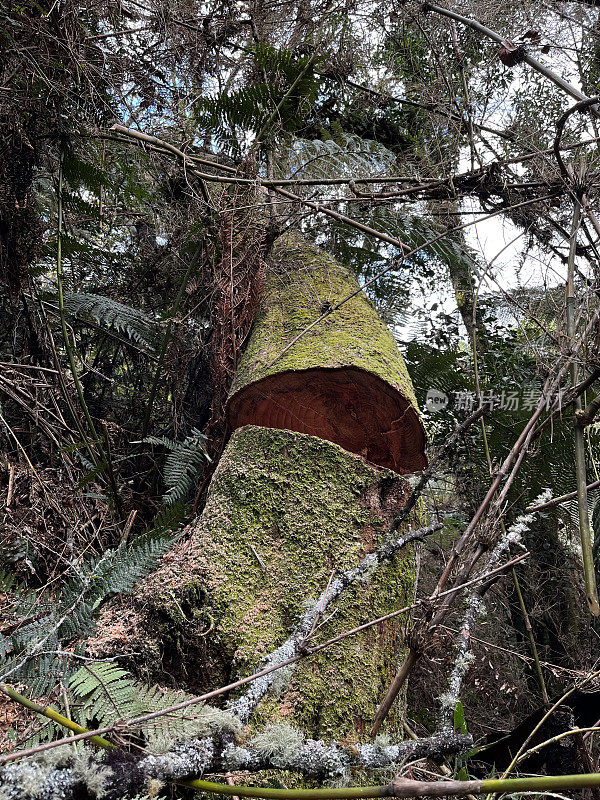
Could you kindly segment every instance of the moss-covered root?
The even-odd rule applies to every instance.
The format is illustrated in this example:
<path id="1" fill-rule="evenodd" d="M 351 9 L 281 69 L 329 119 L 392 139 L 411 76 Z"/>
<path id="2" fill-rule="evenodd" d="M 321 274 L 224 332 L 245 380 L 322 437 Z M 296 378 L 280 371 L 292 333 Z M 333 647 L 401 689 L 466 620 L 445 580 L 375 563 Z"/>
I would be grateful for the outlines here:
<path id="1" fill-rule="evenodd" d="M 186 637 L 194 627 L 188 622 L 197 612 L 214 621 L 214 627 L 204 638 L 205 658 L 228 662 L 231 676 L 243 676 L 256 668 L 262 658 L 287 638 L 308 603 L 314 603 L 332 575 L 350 568 L 375 547 L 390 519 L 407 500 L 407 481 L 391 471 L 375 469 L 333 443 L 295 432 L 247 426 L 234 433 L 213 477 L 207 505 L 182 556 L 155 575 L 144 596 L 171 619 L 167 634 L 179 637 L 187 651 L 195 646 Z M 372 719 L 373 711 L 403 655 L 401 620 L 365 632 L 302 663 L 295 672 L 280 676 L 277 696 L 266 697 L 257 711 L 258 721 L 285 719 L 300 727 L 307 736 L 358 739 Z M 371 585 L 352 585 L 328 610 L 328 620 L 316 631 L 315 642 L 411 602 L 414 578 L 414 553 L 409 549 L 377 573 Z M 392 728 L 399 723 L 398 714 L 389 721 Z"/>

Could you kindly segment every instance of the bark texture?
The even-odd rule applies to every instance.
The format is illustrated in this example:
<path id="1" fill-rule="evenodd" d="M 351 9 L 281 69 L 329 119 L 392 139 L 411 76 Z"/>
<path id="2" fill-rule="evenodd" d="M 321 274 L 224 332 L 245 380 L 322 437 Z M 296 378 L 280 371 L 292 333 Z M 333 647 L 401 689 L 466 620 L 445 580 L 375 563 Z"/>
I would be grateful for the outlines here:
<path id="1" fill-rule="evenodd" d="M 334 305 L 358 288 L 355 276 L 321 251 L 289 237 L 277 247 L 271 262 L 269 284 L 229 398 L 228 413 L 233 433 L 213 476 L 204 510 L 187 541 L 177 544 L 139 594 L 135 605 L 142 610 L 136 628 L 143 630 L 144 650 L 196 694 L 255 672 L 265 658 L 282 646 L 328 586 L 382 544 L 421 524 L 417 509 L 401 530 L 390 535 L 391 522 L 407 502 L 411 487 L 401 475 L 426 465 L 423 430 L 406 367 L 390 333 L 362 292 L 339 308 L 276 361 L 287 343 L 317 317 L 326 301 Z M 285 669 L 243 719 L 259 730 L 271 722 L 289 722 L 308 737 L 358 742 L 372 722 L 373 713 L 405 653 L 402 634 L 407 619 L 395 618 Z M 415 576 L 413 543 L 402 550 L 348 586 L 316 621 L 308 646 L 412 603 Z M 395 736 L 400 731 L 403 707 L 398 703 L 386 726 Z"/>
<path id="2" fill-rule="evenodd" d="M 194 629 L 183 610 L 201 609 L 203 617 L 212 619 L 213 629 L 203 639 L 204 659 L 229 665 L 229 677 L 243 676 L 257 669 L 261 659 L 284 642 L 308 603 L 314 603 L 330 578 L 350 568 L 378 545 L 392 518 L 405 502 L 409 492 L 407 481 L 392 471 L 376 469 L 337 445 L 308 435 L 247 425 L 234 433 L 213 477 L 205 510 L 182 554 L 154 576 L 144 595 L 165 619 L 165 636 L 182 635 Z M 254 716 L 256 724 L 283 719 L 299 726 L 306 736 L 360 739 L 403 652 L 401 620 L 393 620 L 317 655 L 278 678 L 276 689 L 261 702 Z M 352 586 L 331 606 L 311 642 L 316 643 L 356 625 L 411 603 L 414 580 L 413 546 L 408 546 L 387 566 L 379 569 L 369 584 Z M 399 714 L 390 719 L 390 728 L 398 728 Z"/>

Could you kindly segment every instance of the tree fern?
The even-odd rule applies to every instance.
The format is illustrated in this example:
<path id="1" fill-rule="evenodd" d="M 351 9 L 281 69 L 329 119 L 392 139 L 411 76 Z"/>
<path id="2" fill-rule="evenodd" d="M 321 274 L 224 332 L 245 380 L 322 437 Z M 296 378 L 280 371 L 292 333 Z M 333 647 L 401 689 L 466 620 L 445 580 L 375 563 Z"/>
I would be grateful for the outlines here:
<path id="1" fill-rule="evenodd" d="M 164 482 L 167 490 L 163 497 L 163 502 L 168 506 L 186 498 L 193 486 L 196 477 L 205 461 L 209 459 L 205 446 L 206 436 L 193 427 L 191 434 L 185 440 L 181 442 L 164 437 L 147 437 L 144 441 L 151 444 L 163 446 L 170 451 L 166 459 L 164 470 Z"/>
<path id="2" fill-rule="evenodd" d="M 91 293 L 75 292 L 77 293 L 65 293 L 64 303 L 66 311 L 83 320 L 90 317 L 97 323 L 107 328 L 111 328 L 130 337 L 135 342 L 153 350 L 157 333 L 157 324 L 153 319 L 141 311 L 116 301 L 110 298 Z"/>
<path id="3" fill-rule="evenodd" d="M 257 68 L 268 80 L 200 99 L 196 108 L 199 125 L 210 131 L 215 141 L 237 143 L 236 129 L 258 132 L 272 112 L 277 109 L 277 123 L 281 130 L 296 131 L 302 124 L 304 117 L 317 99 L 321 79 L 315 72 L 316 60 L 305 56 L 297 56 L 284 48 L 280 50 L 264 44 L 258 44 L 253 53 Z"/>

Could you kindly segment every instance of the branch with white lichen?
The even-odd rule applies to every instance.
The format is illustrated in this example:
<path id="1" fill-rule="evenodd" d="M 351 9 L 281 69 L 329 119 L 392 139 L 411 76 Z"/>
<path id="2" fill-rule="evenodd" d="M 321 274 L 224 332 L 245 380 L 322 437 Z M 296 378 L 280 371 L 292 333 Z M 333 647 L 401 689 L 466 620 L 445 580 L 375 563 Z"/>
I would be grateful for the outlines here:
<path id="1" fill-rule="evenodd" d="M 377 618 L 368 621 L 354 628 L 346 630 L 330 639 L 314 646 L 306 651 L 276 665 L 263 670 L 232 683 L 198 696 L 190 698 L 167 708 L 152 712 L 133 719 L 120 720 L 108 726 L 76 734 L 72 733 L 71 736 L 42 744 L 28 750 L 14 751 L 0 756 L 0 766 L 27 757 L 36 757 L 67 744 L 71 745 L 77 742 L 94 738 L 109 733 L 137 730 L 158 718 L 213 699 L 240 687 L 251 683 L 269 672 L 274 672 L 332 646 L 356 634 L 413 610 L 432 600 L 431 596 Z M 527 551 L 489 573 L 484 574 L 438 594 L 437 599 L 453 595 L 482 581 L 486 581 L 524 561 L 530 555 Z M 239 720 L 230 713 L 225 712 L 224 716 L 240 724 Z"/>
<path id="2" fill-rule="evenodd" d="M 454 711 L 459 701 L 462 684 L 473 658 L 471 650 L 472 633 L 483 606 L 483 596 L 490 585 L 488 581 L 476 586 L 469 595 L 466 601 L 466 608 L 457 638 L 455 662 L 448 684 L 448 690 L 440 697 L 441 709 L 440 730 L 449 730 L 453 728 L 454 720 Z M 521 545 L 523 535 L 529 528 L 535 517 L 534 513 L 520 515 L 509 529 L 504 532 L 490 554 L 483 572 L 488 573 L 495 569 L 504 555 L 509 549 L 511 545 Z M 546 490 L 535 500 L 536 504 L 543 504 L 550 496 L 550 491 Z"/>
<path id="3" fill-rule="evenodd" d="M 149 755 L 136 764 L 130 763 L 125 772 L 133 783 L 129 790 L 133 793 L 143 790 L 148 780 L 178 780 L 191 775 L 202 775 L 207 771 L 241 769 L 252 771 L 264 769 L 289 769 L 314 778 L 340 779 L 351 767 L 374 768 L 400 763 L 407 756 L 414 758 L 422 751 L 427 755 L 441 745 L 439 741 L 408 742 L 383 748 L 370 745 L 361 745 L 352 753 L 336 744 L 302 739 L 299 733 L 289 726 L 270 726 L 253 740 L 251 748 L 234 746 L 232 733 L 222 730 L 216 740 L 207 738 L 183 743 L 168 754 Z M 237 722 L 246 723 L 260 702 L 273 686 L 277 666 L 302 653 L 327 608 L 350 586 L 357 583 L 367 584 L 378 569 L 390 562 L 399 551 L 411 542 L 421 541 L 442 526 L 435 524 L 386 541 L 356 565 L 331 581 L 310 609 L 304 613 L 291 636 L 265 659 L 265 666 L 275 670 L 255 680 L 245 694 L 230 704 L 227 715 Z M 0 800 L 28 797 L 29 774 L 36 776 L 31 785 L 38 786 L 38 797 L 75 797 L 86 775 L 85 760 L 59 770 L 47 764 L 48 760 L 55 762 L 56 758 L 47 751 L 40 762 L 28 761 L 5 768 L 1 773 Z M 120 785 L 120 797 L 126 792 L 116 773 L 110 774 L 111 766 L 128 757 L 111 751 L 106 764 L 97 763 L 92 771 L 103 778 L 102 786 Z M 110 796 L 109 788 L 96 791 L 98 798 Z M 40 785 L 46 786 L 40 795 Z"/>
<path id="4" fill-rule="evenodd" d="M 86 795 L 95 800 L 118 800 L 147 790 L 149 785 L 168 782 L 181 782 L 211 773 L 235 770 L 254 772 L 266 770 L 290 770 L 316 780 L 345 781 L 354 769 L 376 770 L 399 765 L 408 760 L 423 758 L 439 758 L 464 752 L 472 746 L 472 737 L 446 732 L 425 739 L 411 740 L 397 744 L 361 744 L 350 746 L 319 740 L 304 739 L 289 725 L 271 725 L 243 746 L 235 744 L 232 740 L 224 742 L 217 737 L 181 743 L 165 754 L 149 755 L 138 759 L 114 750 L 98 756 L 87 752 L 73 754 L 73 749 L 66 746 L 55 752 L 51 761 L 25 762 L 7 766 L 0 770 L 0 800 L 68 800 Z"/>
<path id="5" fill-rule="evenodd" d="M 122 800 L 135 794 L 141 800 L 139 791 L 145 792 L 143 800 L 158 796 L 166 781 L 175 781 L 196 790 L 219 795 L 276 800 L 355 800 L 390 797 L 402 798 L 467 796 L 494 793 L 537 792 L 571 790 L 600 786 L 600 773 L 508 779 L 417 781 L 398 775 L 387 785 L 339 787 L 311 789 L 288 789 L 231 785 L 198 779 L 186 779 L 186 770 L 200 768 L 214 759 L 214 740 L 202 740 L 193 744 L 187 743 L 162 756 L 150 756 L 137 763 L 129 757 L 122 757 L 102 763 L 86 750 L 77 752 L 70 748 L 65 765 L 33 763 L 24 763 L 7 767 L 0 771 L 0 800 L 69 800 L 84 797 L 88 800 Z M 383 764 L 392 751 L 411 743 L 415 746 L 412 752 L 402 751 L 403 760 L 429 756 L 438 758 L 443 755 L 463 751 L 468 745 L 469 737 L 447 733 L 414 742 L 379 748 L 372 745 L 362 746 L 364 759 L 371 765 Z M 349 769 L 359 766 L 357 752 L 361 755 L 359 746 L 345 751 Z M 259 756 L 261 766 L 270 766 L 274 761 L 287 764 L 282 751 L 273 754 L 271 761 L 263 754 Z M 319 745 L 324 751 L 333 746 L 314 741 L 319 758 Z M 242 761 L 249 766 L 254 756 L 250 752 Z M 312 744 L 307 741 L 301 747 L 301 751 Z M 368 747 L 375 753 L 364 752 Z"/>
<path id="6" fill-rule="evenodd" d="M 317 622 L 331 603 L 337 599 L 346 588 L 356 583 L 368 583 L 375 571 L 387 563 L 404 547 L 411 542 L 420 541 L 440 528 L 441 524 L 434 524 L 430 526 L 409 532 L 403 536 L 385 542 L 373 552 L 366 555 L 358 564 L 331 581 L 315 603 L 302 617 L 290 637 L 281 645 L 264 659 L 262 664 L 264 668 L 274 667 L 297 655 L 306 647 Z M 229 703 L 228 710 L 244 723 L 248 721 L 255 709 L 271 688 L 277 677 L 276 671 L 255 679 L 243 696 Z"/>

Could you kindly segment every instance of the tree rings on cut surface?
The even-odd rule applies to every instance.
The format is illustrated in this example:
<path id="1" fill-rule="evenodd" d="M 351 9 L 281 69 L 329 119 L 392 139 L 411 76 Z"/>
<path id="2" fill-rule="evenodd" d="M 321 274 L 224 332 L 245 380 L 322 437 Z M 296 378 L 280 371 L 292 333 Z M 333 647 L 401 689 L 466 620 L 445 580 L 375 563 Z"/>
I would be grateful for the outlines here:
<path id="1" fill-rule="evenodd" d="M 376 376 L 354 367 L 341 367 L 282 372 L 250 384 L 231 399 L 229 410 L 229 417 L 234 428 L 250 424 L 289 430 L 313 435 L 338 444 L 348 451 L 361 455 L 372 463 L 403 473 L 416 471 L 426 467 L 423 430 L 416 411 L 396 389 Z"/>

